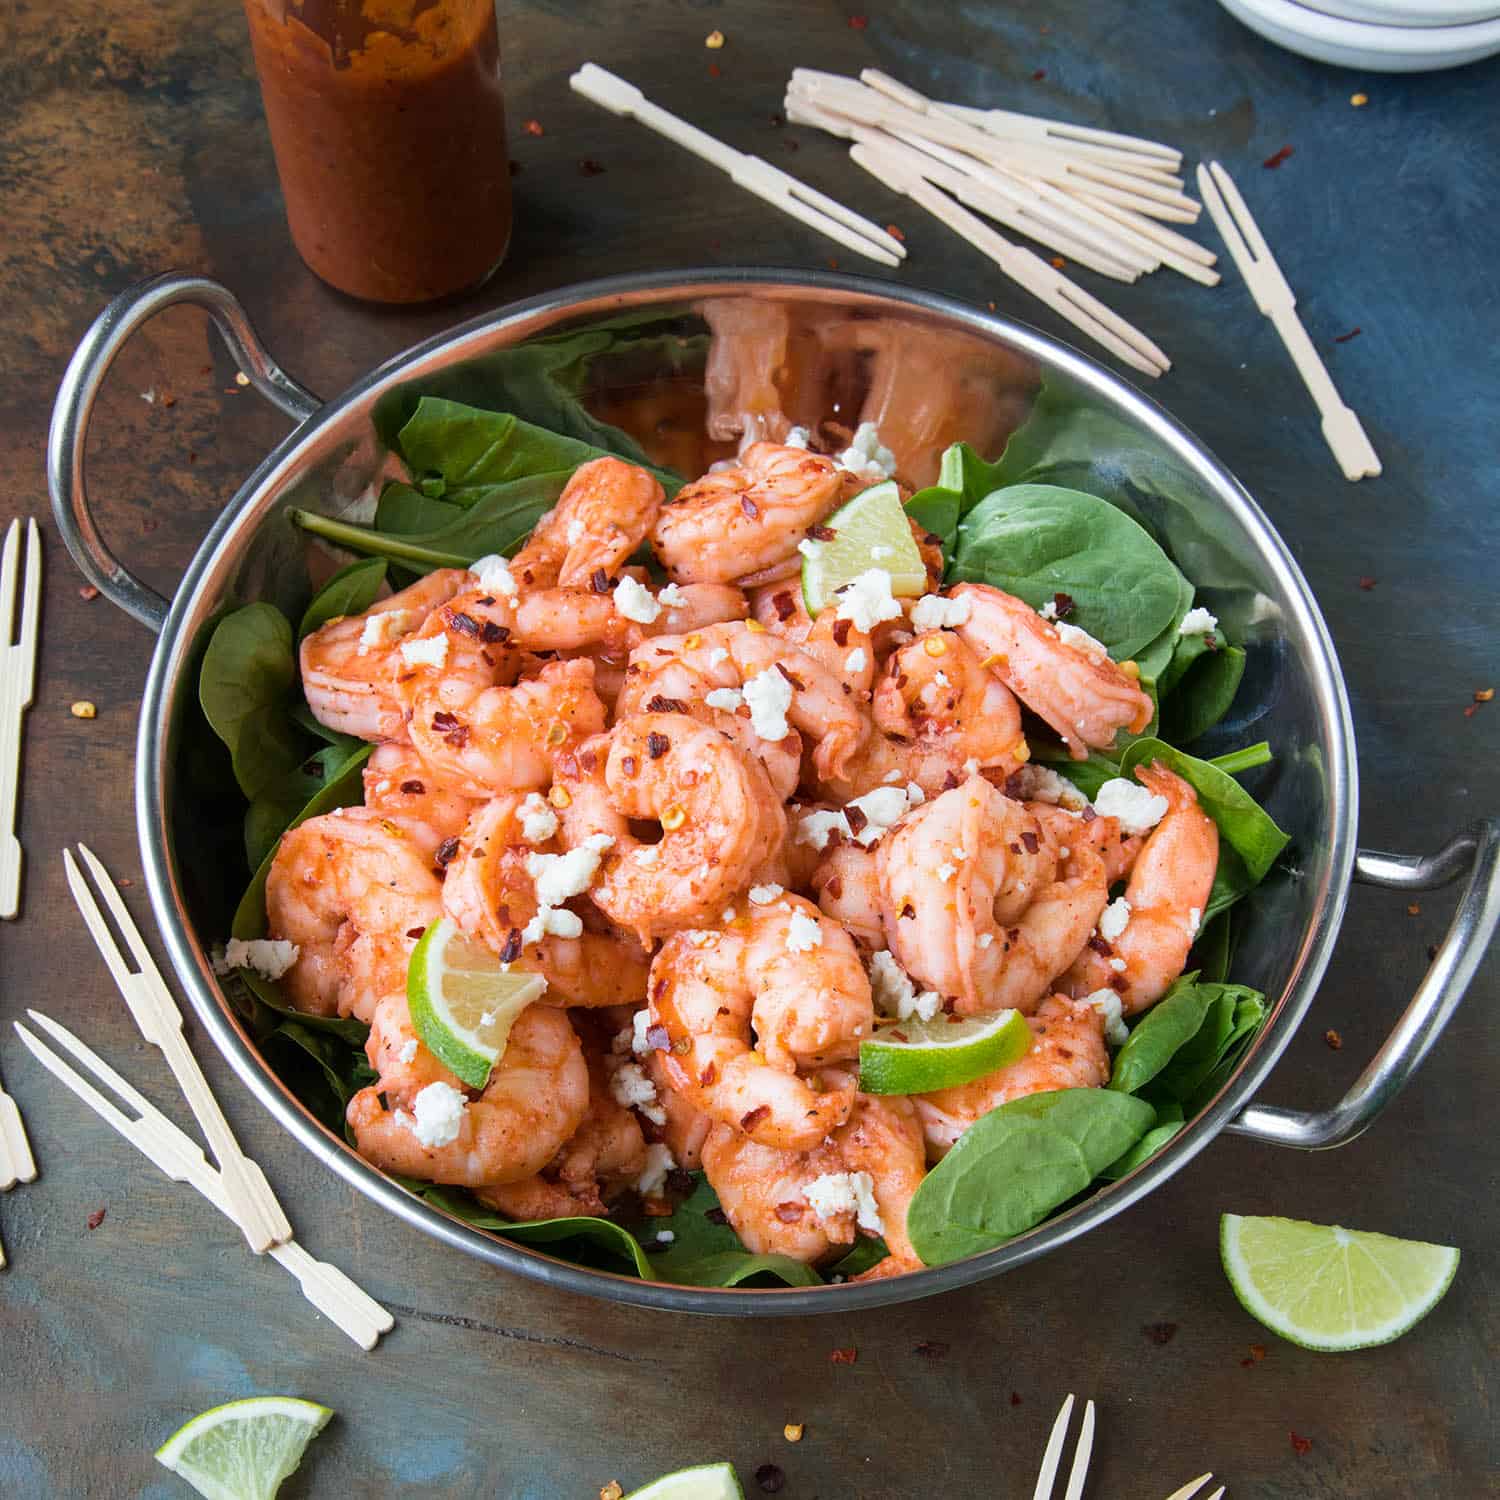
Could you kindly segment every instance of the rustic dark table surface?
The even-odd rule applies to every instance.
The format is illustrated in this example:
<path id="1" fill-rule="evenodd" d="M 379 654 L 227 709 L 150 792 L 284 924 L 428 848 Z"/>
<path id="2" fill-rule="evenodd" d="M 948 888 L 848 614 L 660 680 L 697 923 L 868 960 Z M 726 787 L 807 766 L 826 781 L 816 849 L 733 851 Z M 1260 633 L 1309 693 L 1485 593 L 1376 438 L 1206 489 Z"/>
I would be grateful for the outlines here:
<path id="1" fill-rule="evenodd" d="M 612 65 L 660 101 L 909 233 L 904 281 L 984 302 L 1067 338 L 1069 331 L 932 222 L 852 169 L 838 144 L 774 121 L 793 63 L 853 72 L 874 63 L 940 97 L 1009 105 L 1166 139 L 1234 170 L 1296 288 L 1309 330 L 1386 462 L 1381 480 L 1346 485 L 1322 445 L 1312 406 L 1232 268 L 1215 292 L 1163 273 L 1128 290 L 1080 279 L 1161 341 L 1177 363 L 1151 393 L 1204 438 L 1264 504 L 1308 573 L 1339 646 L 1358 725 L 1365 845 L 1421 851 L 1500 802 L 1500 702 L 1473 704 L 1500 672 L 1496 232 L 1500 185 L 1500 65 L 1411 78 L 1331 70 L 1271 49 L 1206 0 L 961 4 L 860 0 L 666 0 L 650 6 L 559 0 L 504 7 L 519 220 L 508 263 L 490 287 L 462 307 L 396 314 L 350 304 L 316 282 L 290 247 L 239 7 L 210 0 L 9 0 L 0 10 L 0 511 L 46 518 L 43 447 L 51 397 L 71 348 L 106 298 L 167 267 L 205 271 L 236 289 L 281 362 L 324 394 L 457 318 L 589 276 L 678 265 L 744 262 L 821 268 L 836 250 L 668 146 L 570 95 L 566 75 L 588 56 Z M 1101 1403 L 1094 1495 L 1153 1500 L 1210 1466 L 1237 1497 L 1495 1494 L 1497 1156 L 1493 1123 L 1500 986 L 1487 968 L 1418 1079 L 1365 1138 L 1336 1153 L 1302 1157 L 1224 1137 L 1150 1199 L 1067 1251 L 969 1291 L 860 1316 L 736 1324 L 654 1314 L 542 1290 L 441 1248 L 358 1197 L 287 1139 L 213 1054 L 203 1059 L 237 1131 L 281 1193 L 302 1237 L 397 1311 L 397 1327 L 374 1355 L 361 1356 L 187 1189 L 167 1185 L 0 1033 L 0 1065 L 34 1136 L 41 1179 L 0 1199 L 10 1269 L 0 1274 L 0 1495 L 180 1496 L 150 1451 L 187 1416 L 229 1398 L 274 1391 L 319 1398 L 340 1414 L 286 1494 L 579 1497 L 710 1457 L 783 1467 L 788 1498 L 1028 1495 L 1048 1423 L 1067 1390 Z M 57 850 L 83 837 L 127 880 L 126 901 L 144 917 L 130 791 L 137 704 L 153 641 L 81 584 L 49 527 L 42 660 L 26 740 L 22 826 L 29 857 L 22 919 L 0 931 L 0 1019 L 37 1002 L 84 1034 L 179 1119 L 186 1114 L 159 1060 L 139 1041 L 67 899 Z M 200 316 L 182 309 L 155 322 L 121 357 L 95 423 L 91 480 L 108 537 L 167 593 L 214 515 L 284 428 L 245 391 Z M 1308 1354 L 1267 1334 L 1237 1306 L 1217 1263 L 1217 1215 L 1226 1210 L 1334 1220 L 1464 1247 L 1457 1284 L 1422 1326 L 1394 1346 L 1343 1358 Z M 1407 1000 L 1452 902 L 1358 891 L 1319 1001 L 1265 1093 L 1272 1102 L 1321 1107 L 1347 1087 Z M 1295 151 L 1275 172 L 1260 163 L 1284 144 Z"/>

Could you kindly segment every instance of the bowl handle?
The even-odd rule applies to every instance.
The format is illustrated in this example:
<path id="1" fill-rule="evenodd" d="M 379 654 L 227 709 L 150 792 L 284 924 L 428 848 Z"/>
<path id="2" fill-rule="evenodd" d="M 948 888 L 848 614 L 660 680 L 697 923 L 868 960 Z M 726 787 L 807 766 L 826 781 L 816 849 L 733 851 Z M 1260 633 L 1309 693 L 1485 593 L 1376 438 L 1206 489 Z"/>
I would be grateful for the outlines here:
<path id="1" fill-rule="evenodd" d="M 1407 891 L 1433 890 L 1466 875 L 1466 884 L 1452 922 L 1413 998 L 1386 1041 L 1345 1096 L 1328 1111 L 1304 1112 L 1251 1104 L 1226 1129 L 1264 1142 L 1308 1150 L 1332 1148 L 1349 1142 L 1365 1130 L 1410 1079 L 1456 1010 L 1500 921 L 1500 820 L 1479 820 L 1431 856 L 1396 855 L 1362 850 L 1356 856 L 1354 879 L 1360 883 Z"/>
<path id="2" fill-rule="evenodd" d="M 61 382 L 54 407 L 48 443 L 48 481 L 56 524 L 80 570 L 110 601 L 158 634 L 166 620 L 169 602 L 126 570 L 109 550 L 94 524 L 85 489 L 84 462 L 88 426 L 97 395 L 109 368 L 125 341 L 144 323 L 169 306 L 187 302 L 207 310 L 236 363 L 260 395 L 301 423 L 320 408 L 321 400 L 279 368 L 258 339 L 241 304 L 225 286 L 207 278 L 170 272 L 140 282 L 119 294 L 101 312 L 78 345 Z"/>

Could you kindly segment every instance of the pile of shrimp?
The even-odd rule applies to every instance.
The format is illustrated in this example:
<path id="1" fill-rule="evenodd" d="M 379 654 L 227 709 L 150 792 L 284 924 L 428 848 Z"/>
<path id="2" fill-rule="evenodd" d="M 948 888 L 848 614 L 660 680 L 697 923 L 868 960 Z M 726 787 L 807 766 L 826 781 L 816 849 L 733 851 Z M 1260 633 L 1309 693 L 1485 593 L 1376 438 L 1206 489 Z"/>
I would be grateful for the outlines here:
<path id="1" fill-rule="evenodd" d="M 1128 665 L 998 589 L 967 583 L 943 590 L 936 540 L 916 531 L 931 590 L 919 600 L 891 598 L 887 573 L 868 572 L 810 618 L 797 581 L 804 551 L 830 538 L 825 519 L 863 485 L 827 456 L 761 441 L 668 500 L 649 471 L 607 456 L 580 467 L 517 556 L 434 573 L 358 615 L 328 622 L 301 646 L 302 687 L 320 722 L 375 743 L 364 772 L 364 804 L 310 819 L 282 836 L 266 885 L 269 936 L 297 945 L 284 988 L 301 1010 L 365 1020 L 375 1083 L 352 1098 L 346 1115 L 360 1153 L 384 1169 L 463 1188 L 512 1219 L 608 1212 L 620 1199 L 660 1216 L 701 1167 L 745 1247 L 828 1265 L 864 1235 L 882 1234 L 891 1254 L 866 1275 L 915 1270 L 905 1211 L 925 1172 L 981 1114 L 1020 1094 L 1107 1082 L 1106 1027 L 1154 1003 L 1182 969 L 1217 865 L 1217 832 L 1185 782 L 1156 764 L 1125 789 L 1147 818 L 1129 830 L 1031 763 L 1025 726 L 1040 720 L 1077 758 L 1147 724 L 1152 706 Z M 407 961 L 416 941 L 441 916 L 547 987 L 520 1016 L 484 1088 L 468 1088 L 422 1044 L 407 1008 Z M 987 1078 L 923 1097 L 869 1096 L 858 1089 L 859 1045 L 880 1025 L 1008 1009 L 1025 1013 L 1036 1036 L 1027 1056 Z M 668 584 L 629 561 L 647 544 Z"/>

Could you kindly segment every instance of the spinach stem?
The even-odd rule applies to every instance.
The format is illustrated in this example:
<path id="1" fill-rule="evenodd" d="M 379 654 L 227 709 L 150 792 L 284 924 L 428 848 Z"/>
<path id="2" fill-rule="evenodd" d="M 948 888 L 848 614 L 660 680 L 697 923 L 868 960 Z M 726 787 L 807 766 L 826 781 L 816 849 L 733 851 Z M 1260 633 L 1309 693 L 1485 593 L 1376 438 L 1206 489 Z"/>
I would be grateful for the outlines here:
<path id="1" fill-rule="evenodd" d="M 389 534 L 332 519 L 303 509 L 292 508 L 287 513 L 294 524 L 314 534 L 360 552 L 389 558 L 429 568 L 452 567 L 466 567 L 474 560 L 470 557 L 437 551 L 410 543 Z"/>
<path id="2" fill-rule="evenodd" d="M 1212 758 L 1208 763 L 1228 774 L 1236 774 L 1268 763 L 1274 758 L 1267 741 L 1262 741 L 1253 745 Z"/>

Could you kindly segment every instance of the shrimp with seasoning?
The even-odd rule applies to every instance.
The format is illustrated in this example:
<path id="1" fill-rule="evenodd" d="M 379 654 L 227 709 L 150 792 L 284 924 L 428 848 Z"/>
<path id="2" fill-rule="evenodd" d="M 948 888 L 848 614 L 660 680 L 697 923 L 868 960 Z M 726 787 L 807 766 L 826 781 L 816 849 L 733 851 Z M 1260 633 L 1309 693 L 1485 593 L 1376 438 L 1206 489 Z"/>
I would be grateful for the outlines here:
<path id="1" fill-rule="evenodd" d="M 426 763 L 408 742 L 390 741 L 377 745 L 363 768 L 364 805 L 389 816 L 414 835 L 421 829 L 433 856 L 446 840 L 459 835 L 478 802 L 462 793 L 438 771 Z"/>
<path id="2" fill-rule="evenodd" d="M 607 455 L 583 464 L 573 474 L 553 508 L 540 517 L 527 541 L 511 561 L 511 572 L 526 588 L 587 587 L 595 576 L 613 577 L 651 533 L 665 495 L 659 482 L 647 469 Z"/>

